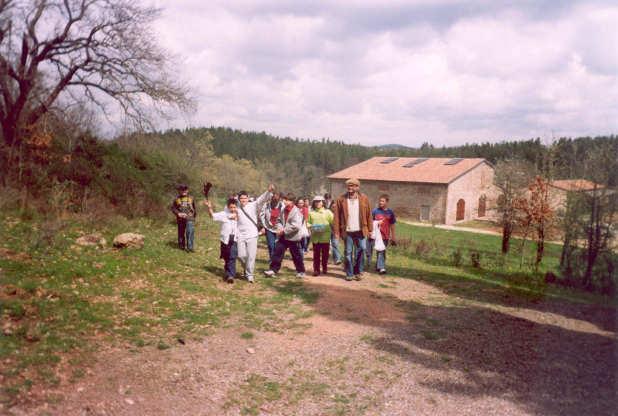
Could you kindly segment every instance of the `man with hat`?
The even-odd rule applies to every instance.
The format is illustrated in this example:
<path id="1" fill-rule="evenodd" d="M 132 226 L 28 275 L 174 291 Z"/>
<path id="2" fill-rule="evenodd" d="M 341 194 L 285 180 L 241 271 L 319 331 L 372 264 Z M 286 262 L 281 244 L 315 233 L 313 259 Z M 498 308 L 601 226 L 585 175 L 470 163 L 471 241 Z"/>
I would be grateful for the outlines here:
<path id="1" fill-rule="evenodd" d="M 360 181 L 354 177 L 346 181 L 347 192 L 339 197 L 336 201 L 333 206 L 334 219 L 333 224 L 335 239 L 341 237 L 344 239 L 345 251 L 345 264 L 346 280 L 350 281 L 354 279 L 361 280 L 364 263 L 364 254 L 366 247 L 366 239 L 370 235 L 372 228 L 371 206 L 367 195 L 360 193 Z"/>
<path id="2" fill-rule="evenodd" d="M 172 211 L 176 217 L 178 230 L 178 241 L 179 249 L 189 252 L 194 252 L 194 224 L 197 213 L 195 203 L 193 198 L 189 196 L 188 187 L 186 184 L 177 185 L 178 195 L 174 200 L 171 207 Z"/>

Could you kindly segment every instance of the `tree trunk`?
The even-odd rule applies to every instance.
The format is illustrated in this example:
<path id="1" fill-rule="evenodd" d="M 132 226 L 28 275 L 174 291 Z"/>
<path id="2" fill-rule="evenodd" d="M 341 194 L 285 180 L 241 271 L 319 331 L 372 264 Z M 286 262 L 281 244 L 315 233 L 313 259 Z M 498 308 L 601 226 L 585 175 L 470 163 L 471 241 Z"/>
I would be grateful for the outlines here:
<path id="1" fill-rule="evenodd" d="M 512 231 L 512 224 L 509 222 L 505 222 L 503 225 L 502 246 L 502 253 L 506 255 L 509 251 L 510 247 L 510 239 Z"/>
<path id="2" fill-rule="evenodd" d="M 588 248 L 586 270 L 583 280 L 584 287 L 589 288 L 592 284 L 592 272 L 599 251 L 600 235 L 600 227 L 598 201 L 596 197 L 593 197 L 590 218 L 590 223 L 588 229 Z"/>
<path id="3" fill-rule="evenodd" d="M 537 245 L 535 265 L 535 271 L 538 272 L 538 269 L 544 255 L 544 224 L 542 221 L 537 228 Z"/>
<path id="4" fill-rule="evenodd" d="M 525 251 L 525 243 L 526 243 L 529 230 L 529 226 L 527 226 L 524 231 L 524 233 L 522 237 L 522 242 L 520 248 L 520 270 L 523 266 L 523 261 L 525 254 L 524 249 Z"/>

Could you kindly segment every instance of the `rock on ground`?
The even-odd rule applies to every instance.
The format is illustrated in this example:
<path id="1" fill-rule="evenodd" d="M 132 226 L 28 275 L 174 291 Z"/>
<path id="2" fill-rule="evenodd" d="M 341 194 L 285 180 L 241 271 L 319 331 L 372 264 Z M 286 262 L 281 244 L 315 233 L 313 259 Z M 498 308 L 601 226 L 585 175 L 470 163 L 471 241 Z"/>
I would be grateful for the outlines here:
<path id="1" fill-rule="evenodd" d="M 113 242 L 113 246 L 119 248 L 142 248 L 144 244 L 144 236 L 140 234 L 134 233 L 125 233 L 118 235 L 114 238 Z"/>
<path id="2" fill-rule="evenodd" d="M 76 244 L 83 246 L 95 246 L 99 245 L 104 247 L 107 243 L 106 239 L 99 233 L 94 233 L 92 234 L 85 235 L 76 239 Z"/>

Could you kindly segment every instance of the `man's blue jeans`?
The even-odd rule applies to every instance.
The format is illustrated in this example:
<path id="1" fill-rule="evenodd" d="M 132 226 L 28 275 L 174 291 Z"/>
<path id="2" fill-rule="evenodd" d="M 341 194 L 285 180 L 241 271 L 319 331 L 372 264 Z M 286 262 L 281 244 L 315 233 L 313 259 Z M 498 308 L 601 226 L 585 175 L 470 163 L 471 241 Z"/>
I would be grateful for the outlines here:
<path id="1" fill-rule="evenodd" d="M 274 252 L 277 239 L 277 234 L 267 229 L 266 230 L 266 239 L 268 248 L 269 256 L 269 260 L 272 261 L 272 257 Z"/>
<path id="2" fill-rule="evenodd" d="M 178 240 L 179 248 L 182 249 L 193 250 L 194 242 L 194 221 L 189 221 L 181 220 L 177 222 L 178 228 Z"/>
<path id="3" fill-rule="evenodd" d="M 332 252 L 333 262 L 336 264 L 341 262 L 342 258 L 339 248 L 339 241 L 336 237 L 335 239 L 334 233 L 331 233 L 330 246 L 331 246 Z"/>
<path id="4" fill-rule="evenodd" d="M 350 277 L 351 276 L 360 274 L 363 272 L 365 259 L 364 254 L 366 247 L 366 240 L 361 231 L 356 232 L 348 232 L 345 238 L 345 251 L 346 265 L 345 263 L 346 276 Z"/>

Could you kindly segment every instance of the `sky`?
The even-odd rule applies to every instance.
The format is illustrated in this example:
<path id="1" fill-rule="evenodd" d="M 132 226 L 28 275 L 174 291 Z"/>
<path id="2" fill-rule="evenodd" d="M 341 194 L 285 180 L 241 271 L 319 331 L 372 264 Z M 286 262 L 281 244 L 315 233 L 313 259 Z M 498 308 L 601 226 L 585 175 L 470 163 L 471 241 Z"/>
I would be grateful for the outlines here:
<path id="1" fill-rule="evenodd" d="M 486 141 L 521 140 L 539 137 L 550 142 L 553 137 L 618 134 L 618 1 L 498 0 L 456 1 L 442 0 L 378 1 L 356 0 L 335 1 L 153 0 L 163 10 L 154 27 L 161 45 L 177 57 L 179 75 L 190 85 L 198 106 L 195 113 L 173 121 L 171 127 L 200 126 L 224 126 L 285 136 L 315 139 L 325 138 L 369 145 L 396 143 L 415 147 L 426 141 L 436 146 Z"/>

